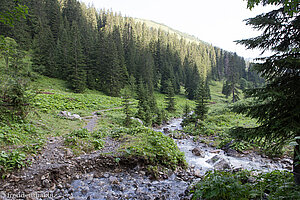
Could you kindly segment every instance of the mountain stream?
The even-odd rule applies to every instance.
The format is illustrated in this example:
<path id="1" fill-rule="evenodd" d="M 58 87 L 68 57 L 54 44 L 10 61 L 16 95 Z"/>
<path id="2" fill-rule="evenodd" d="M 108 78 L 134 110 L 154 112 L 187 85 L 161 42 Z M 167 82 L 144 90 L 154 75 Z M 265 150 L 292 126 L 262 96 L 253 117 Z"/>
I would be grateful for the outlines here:
<path id="1" fill-rule="evenodd" d="M 86 174 L 83 178 L 72 181 L 70 191 L 61 191 L 67 193 L 72 193 L 73 198 L 80 200 L 81 199 L 97 200 L 122 199 L 168 199 L 172 200 L 181 199 L 188 199 L 191 197 L 185 192 L 190 184 L 200 180 L 203 175 L 209 170 L 218 169 L 237 169 L 241 168 L 250 170 L 252 169 L 264 171 L 291 169 L 291 159 L 283 159 L 275 161 L 261 156 L 254 153 L 249 153 L 241 154 L 233 150 L 226 151 L 212 147 L 206 144 L 194 141 L 192 136 L 185 135 L 185 139 L 174 139 L 178 145 L 179 149 L 185 153 L 186 160 L 189 165 L 188 171 L 182 172 L 170 172 L 164 180 L 150 180 L 145 171 L 142 171 L 137 167 L 131 170 L 116 172 L 106 172 L 99 176 L 95 177 L 94 174 Z M 183 119 L 173 119 L 168 123 L 159 128 L 154 128 L 155 131 L 170 132 L 177 130 L 182 130 L 181 123 Z"/>

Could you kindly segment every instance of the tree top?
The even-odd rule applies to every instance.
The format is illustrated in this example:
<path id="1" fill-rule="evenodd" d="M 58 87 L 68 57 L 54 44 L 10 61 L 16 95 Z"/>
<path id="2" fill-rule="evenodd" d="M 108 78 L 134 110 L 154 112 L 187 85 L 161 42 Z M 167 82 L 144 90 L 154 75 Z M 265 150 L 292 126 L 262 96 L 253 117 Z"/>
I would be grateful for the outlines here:
<path id="1" fill-rule="evenodd" d="M 268 5 L 283 6 L 285 11 L 290 15 L 293 16 L 294 14 L 299 12 L 300 8 L 299 3 L 300 5 L 299 0 L 246 0 L 247 2 L 247 8 L 252 9 L 256 6 L 261 4 L 261 5 L 265 6 Z"/>

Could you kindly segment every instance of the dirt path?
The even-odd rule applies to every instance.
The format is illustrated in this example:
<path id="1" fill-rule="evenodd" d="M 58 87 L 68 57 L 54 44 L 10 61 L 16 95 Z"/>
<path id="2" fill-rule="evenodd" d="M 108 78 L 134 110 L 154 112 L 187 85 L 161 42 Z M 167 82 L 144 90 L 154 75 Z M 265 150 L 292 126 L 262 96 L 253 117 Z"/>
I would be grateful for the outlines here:
<path id="1" fill-rule="evenodd" d="M 0 179 L 0 200 L 7 199 L 4 195 L 11 194 L 25 193 L 28 194 L 37 191 L 42 191 L 46 190 L 53 191 L 63 183 L 68 183 L 66 182 L 78 174 L 84 173 L 85 171 L 97 168 L 105 168 L 110 165 L 114 166 L 116 164 L 113 156 L 106 156 L 103 154 L 110 154 L 116 151 L 119 145 L 117 142 L 108 138 L 105 139 L 105 146 L 101 150 L 88 154 L 79 156 L 75 156 L 71 150 L 64 145 L 64 137 L 49 137 L 46 144 L 41 150 L 39 154 L 33 157 L 29 158 L 31 165 L 18 171 L 15 171 L 8 175 L 7 179 Z M 112 110 L 122 109 L 122 107 L 114 107 L 116 108 L 105 109 L 93 112 L 92 116 L 84 117 L 88 122 L 84 128 L 88 128 L 88 131 L 92 132 L 99 118 L 102 117 L 97 113 L 101 113 Z"/>
<path id="2" fill-rule="evenodd" d="M 62 188 L 69 188 L 69 180 L 78 179 L 81 175 L 94 171 L 101 173 L 109 170 L 113 170 L 120 167 L 120 163 L 116 163 L 114 156 L 117 148 L 119 147 L 119 143 L 109 138 L 105 138 L 105 146 L 100 150 L 87 154 L 76 156 L 69 148 L 65 146 L 63 137 L 49 137 L 46 145 L 44 146 L 39 155 L 30 158 L 32 164 L 29 167 L 10 173 L 6 179 L 0 179 L 0 200 L 15 199 L 18 198 L 10 198 L 10 196 L 8 195 L 29 194 L 35 195 L 36 192 L 47 195 L 55 195 L 56 190 Z M 26 199 L 33 199 L 31 198 L 23 198 Z M 128 164 L 124 162 L 126 166 Z"/>
<path id="3" fill-rule="evenodd" d="M 101 113 L 108 111 L 121 109 L 124 107 L 117 107 L 113 108 L 107 109 L 96 111 L 95 110 L 92 114 L 92 116 L 88 116 L 84 118 L 88 121 L 86 126 L 83 128 L 86 128 L 89 132 L 93 132 L 94 128 L 96 125 L 99 118 L 100 118 L 102 117 L 98 114 Z"/>

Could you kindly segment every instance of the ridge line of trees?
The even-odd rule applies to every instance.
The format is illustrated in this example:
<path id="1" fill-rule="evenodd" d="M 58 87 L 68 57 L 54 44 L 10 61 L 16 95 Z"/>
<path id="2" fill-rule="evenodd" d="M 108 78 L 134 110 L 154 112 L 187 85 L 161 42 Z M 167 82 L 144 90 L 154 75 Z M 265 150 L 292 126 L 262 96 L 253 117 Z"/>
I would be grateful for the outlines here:
<path id="1" fill-rule="evenodd" d="M 45 1 L 33 0 L 23 0 L 24 4 L 30 9 L 26 19 L 20 19 L 13 28 L 0 22 L 0 30 L 4 36 L 14 38 L 21 47 L 26 50 L 32 50 L 33 69 L 37 72 L 47 76 L 67 80 L 70 88 L 75 92 L 83 92 L 86 88 L 98 90 L 112 96 L 119 96 L 121 89 L 128 85 L 130 76 L 134 77 L 136 86 L 140 80 L 145 84 L 150 91 L 156 90 L 167 94 L 170 81 L 175 94 L 180 93 L 180 88 L 185 87 L 187 98 L 195 100 L 196 96 L 198 83 L 207 79 L 220 80 L 230 77 L 234 73 L 237 78 L 242 78 L 255 84 L 257 79 L 258 75 L 246 70 L 246 61 L 234 53 L 228 52 L 203 42 L 191 43 L 175 34 L 170 34 L 158 29 L 149 28 L 144 24 L 137 22 L 132 18 L 122 16 L 106 10 L 97 10 L 75 0 L 49 0 Z M 10 10 L 15 4 L 15 0 L 7 0 L 0 5 L 0 11 Z"/>

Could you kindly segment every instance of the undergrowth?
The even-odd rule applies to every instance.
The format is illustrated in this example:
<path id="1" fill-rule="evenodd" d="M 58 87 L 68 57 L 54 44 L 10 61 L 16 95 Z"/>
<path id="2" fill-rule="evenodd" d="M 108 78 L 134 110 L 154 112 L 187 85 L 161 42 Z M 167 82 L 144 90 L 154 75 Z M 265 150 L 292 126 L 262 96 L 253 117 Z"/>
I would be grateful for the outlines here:
<path id="1" fill-rule="evenodd" d="M 237 126 L 246 127 L 256 127 L 257 123 L 255 119 L 252 119 L 243 115 L 234 113 L 230 109 L 232 104 L 230 98 L 227 99 L 222 93 L 222 83 L 218 82 L 212 81 L 210 89 L 212 98 L 209 103 L 209 111 L 205 120 L 197 123 L 194 114 L 190 115 L 188 119 L 184 121 L 184 126 L 183 131 L 191 135 L 201 138 L 206 137 L 206 142 L 218 148 L 222 148 L 224 147 L 233 149 L 241 152 L 249 150 L 254 150 L 258 152 L 264 153 L 270 156 L 280 156 L 281 152 L 271 152 L 268 148 L 264 148 L 263 145 L 259 145 L 259 143 L 249 142 L 241 140 L 237 140 L 232 136 L 230 134 L 230 129 Z"/>
<path id="2" fill-rule="evenodd" d="M 193 194 L 192 200 L 200 199 L 213 200 L 217 199 L 228 200 L 246 200 L 251 199 L 255 200 L 266 199 L 270 200 L 285 199 L 295 200 L 300 199 L 300 186 L 295 185 L 293 175 L 292 173 L 285 171 L 280 171 L 276 170 L 268 173 L 258 173 L 252 172 L 245 170 L 240 171 L 235 173 L 223 171 L 211 171 L 207 172 L 202 180 L 195 185 L 191 191 Z"/>
<path id="3" fill-rule="evenodd" d="M 122 143 L 120 150 L 122 152 L 128 157 L 136 157 L 143 158 L 149 165 L 158 166 L 160 165 L 171 169 L 175 169 L 179 166 L 184 167 L 188 166 L 185 161 L 184 153 L 179 150 L 174 140 L 160 132 L 152 131 L 154 130 L 144 127 L 137 127 L 128 129 L 124 128 L 113 131 L 112 136 L 119 139 Z"/>
<path id="4" fill-rule="evenodd" d="M 107 135 L 103 131 L 99 132 L 99 131 L 91 133 L 86 129 L 78 129 L 80 130 L 75 130 L 68 134 L 64 136 L 65 140 L 64 142 L 66 146 L 70 147 L 76 155 L 78 155 L 82 153 L 86 153 L 103 148 L 105 143 L 103 140 Z"/>

